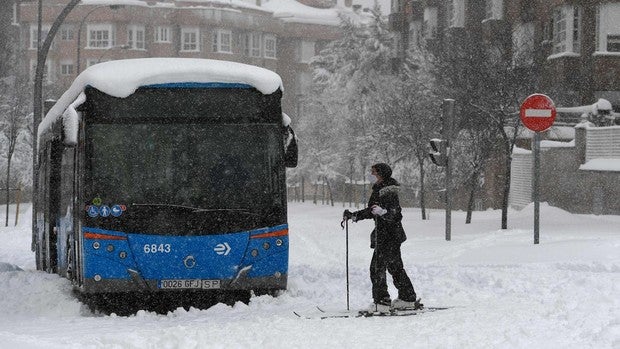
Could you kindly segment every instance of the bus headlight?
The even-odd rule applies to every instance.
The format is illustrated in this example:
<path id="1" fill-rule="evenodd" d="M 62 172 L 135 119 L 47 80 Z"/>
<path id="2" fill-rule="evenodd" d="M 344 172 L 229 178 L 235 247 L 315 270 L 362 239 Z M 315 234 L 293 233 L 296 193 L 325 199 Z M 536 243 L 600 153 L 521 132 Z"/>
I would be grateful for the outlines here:
<path id="1" fill-rule="evenodd" d="M 279 239 L 276 240 L 276 244 L 278 247 L 282 246 L 283 242 L 283 240 Z"/>
<path id="2" fill-rule="evenodd" d="M 95 249 L 99 249 L 100 247 L 100 243 L 98 241 L 94 241 L 96 242 L 93 242 L 92 247 Z"/>

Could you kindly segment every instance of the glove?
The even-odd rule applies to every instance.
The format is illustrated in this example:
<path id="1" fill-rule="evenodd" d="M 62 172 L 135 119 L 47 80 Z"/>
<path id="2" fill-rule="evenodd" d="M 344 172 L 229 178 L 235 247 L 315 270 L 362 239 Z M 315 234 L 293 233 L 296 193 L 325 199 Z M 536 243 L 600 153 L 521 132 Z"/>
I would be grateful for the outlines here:
<path id="1" fill-rule="evenodd" d="M 371 210 L 372 214 L 378 216 L 382 216 L 387 213 L 387 210 L 377 205 L 373 205 Z"/>
<path id="2" fill-rule="evenodd" d="M 343 216 L 343 220 L 348 220 L 353 218 L 353 213 L 351 212 L 347 209 L 345 211 L 344 209 Z"/>

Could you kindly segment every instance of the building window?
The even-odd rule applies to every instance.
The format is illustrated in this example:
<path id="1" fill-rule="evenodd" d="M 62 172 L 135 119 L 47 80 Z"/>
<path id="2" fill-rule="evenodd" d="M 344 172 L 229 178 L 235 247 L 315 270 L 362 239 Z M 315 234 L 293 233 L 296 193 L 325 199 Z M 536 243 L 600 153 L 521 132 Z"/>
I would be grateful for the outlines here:
<path id="1" fill-rule="evenodd" d="M 69 25 L 62 25 L 60 31 L 60 36 L 62 41 L 70 41 L 74 39 L 74 30 L 73 26 Z"/>
<path id="2" fill-rule="evenodd" d="M 53 74 L 52 67 L 53 67 L 52 62 L 53 64 L 52 60 L 48 59 L 47 59 L 45 63 L 45 65 L 43 73 L 43 81 L 49 83 L 53 82 L 52 78 Z M 34 80 L 35 74 L 36 76 L 37 61 L 36 59 L 31 59 L 30 62 L 30 78 Z"/>
<path id="3" fill-rule="evenodd" d="M 30 26 L 30 49 L 37 49 L 38 43 L 37 44 L 38 32 L 38 26 L 34 24 Z M 47 36 L 51 27 L 50 25 L 43 25 L 41 29 L 42 36 L 41 40 L 41 44 L 43 44 L 43 42 Z"/>
<path id="4" fill-rule="evenodd" d="M 18 25 L 18 4 L 16 1 L 12 6 L 12 24 L 14 25 Z"/>
<path id="5" fill-rule="evenodd" d="M 401 1 L 397 0 L 392 0 L 391 3 L 391 13 L 396 13 L 401 12 Z"/>
<path id="6" fill-rule="evenodd" d="M 408 34 L 409 39 L 408 44 L 408 49 L 411 48 L 415 48 L 420 47 L 421 40 L 423 35 L 422 28 L 423 24 L 419 21 L 415 21 L 410 24 L 410 26 Z"/>
<path id="7" fill-rule="evenodd" d="M 115 45 L 115 34 L 113 26 L 110 24 L 97 24 L 91 25 L 90 23 L 87 27 L 87 48 L 110 48 Z"/>
<path id="8" fill-rule="evenodd" d="M 513 64 L 516 66 L 524 66 L 533 64 L 534 48 L 535 47 L 534 42 L 535 27 L 534 22 L 529 22 L 525 23 L 521 23 L 515 24 L 512 37 L 513 41 Z"/>
<path id="9" fill-rule="evenodd" d="M 299 72 L 297 78 L 298 82 L 297 87 L 297 91 L 296 91 L 298 95 L 304 95 L 309 93 L 312 83 L 312 74 L 309 72 L 301 71 L 303 72 Z"/>
<path id="10" fill-rule="evenodd" d="M 252 57 L 261 57 L 261 45 L 262 47 L 261 38 L 261 34 L 259 33 L 251 33 L 250 36 L 251 39 L 250 44 L 250 54 L 248 54 Z"/>
<path id="11" fill-rule="evenodd" d="M 217 29 L 213 32 L 213 36 L 212 47 L 213 52 L 224 53 L 232 53 L 232 34 L 230 30 Z"/>
<path id="12" fill-rule="evenodd" d="M 60 64 L 60 74 L 64 76 L 72 76 L 74 73 L 74 65 L 72 61 L 61 61 Z"/>
<path id="13" fill-rule="evenodd" d="M 264 36 L 264 54 L 265 58 L 271 58 L 275 59 L 276 57 L 276 45 L 277 41 L 275 36 L 273 35 L 268 34 Z"/>
<path id="14" fill-rule="evenodd" d="M 573 10 L 573 18 L 572 35 L 572 39 L 573 45 L 572 52 L 580 53 L 581 33 L 581 8 L 576 6 L 575 6 Z"/>
<path id="15" fill-rule="evenodd" d="M 262 33 L 252 32 L 243 34 L 242 41 L 242 48 L 245 55 L 251 57 L 261 57 L 262 49 Z"/>
<path id="16" fill-rule="evenodd" d="M 423 26 L 424 38 L 428 39 L 432 39 L 436 38 L 438 25 L 438 11 L 437 7 L 427 7 L 424 9 L 423 20 Z"/>
<path id="17" fill-rule="evenodd" d="M 137 25 L 130 25 L 127 29 L 127 44 L 131 49 L 135 49 L 144 50 L 145 48 L 145 27 Z"/>
<path id="18" fill-rule="evenodd" d="M 464 27 L 465 21 L 465 5 L 464 0 L 449 0 L 448 3 L 448 11 L 449 27 Z"/>
<path id="19" fill-rule="evenodd" d="M 560 7 L 555 9 L 552 14 L 553 28 L 553 53 L 566 52 L 566 17 L 565 13 L 564 8 Z"/>
<path id="20" fill-rule="evenodd" d="M 110 59 L 108 58 L 100 58 L 96 59 L 88 59 L 86 63 L 87 63 L 87 67 L 90 67 L 97 64 L 110 61 Z"/>
<path id="21" fill-rule="evenodd" d="M 616 35 L 610 35 L 612 34 L 608 35 L 607 36 L 607 52 L 620 52 L 620 34 Z"/>
<path id="22" fill-rule="evenodd" d="M 181 51 L 188 51 L 193 52 L 200 51 L 199 40 L 199 28 L 181 28 Z"/>
<path id="23" fill-rule="evenodd" d="M 503 0 L 485 0 L 485 19 L 492 19 L 499 20 L 503 18 Z"/>
<path id="24" fill-rule="evenodd" d="M 315 42 L 313 41 L 301 41 L 298 43 L 297 52 L 297 61 L 300 63 L 309 63 L 311 59 L 315 56 Z"/>
<path id="25" fill-rule="evenodd" d="M 554 9 L 552 16 L 552 24 L 553 54 L 570 53 L 580 53 L 581 29 L 581 11 L 580 7 L 572 6 L 562 6 Z"/>
<path id="26" fill-rule="evenodd" d="M 620 3 L 617 2 L 613 3 L 603 3 L 597 6 L 596 21 L 596 52 L 620 52 L 619 43 L 618 41 L 620 36 L 620 21 L 617 20 L 620 18 Z"/>
<path id="27" fill-rule="evenodd" d="M 155 28 L 155 35 L 154 42 L 159 43 L 167 43 L 171 42 L 171 28 L 166 26 L 159 26 Z"/>

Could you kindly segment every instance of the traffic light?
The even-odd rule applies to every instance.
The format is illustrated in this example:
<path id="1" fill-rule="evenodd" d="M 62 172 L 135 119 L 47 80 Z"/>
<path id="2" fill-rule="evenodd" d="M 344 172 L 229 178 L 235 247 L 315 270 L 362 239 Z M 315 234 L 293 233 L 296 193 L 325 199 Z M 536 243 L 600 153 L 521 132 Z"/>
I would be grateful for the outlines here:
<path id="1" fill-rule="evenodd" d="M 447 142 L 448 141 L 436 138 L 430 139 L 430 143 L 432 150 L 429 154 L 429 156 L 434 164 L 438 166 L 447 166 L 448 162 L 447 146 Z"/>

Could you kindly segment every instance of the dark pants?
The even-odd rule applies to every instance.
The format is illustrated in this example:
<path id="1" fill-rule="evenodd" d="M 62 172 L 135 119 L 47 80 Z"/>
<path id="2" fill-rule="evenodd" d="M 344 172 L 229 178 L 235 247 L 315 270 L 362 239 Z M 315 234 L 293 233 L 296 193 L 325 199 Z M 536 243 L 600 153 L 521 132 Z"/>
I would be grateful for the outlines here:
<path id="1" fill-rule="evenodd" d="M 404 269 L 400 249 L 400 243 L 385 243 L 375 248 L 370 267 L 370 274 L 372 285 L 372 292 L 374 301 L 376 302 L 390 298 L 386 278 L 386 270 L 392 275 L 394 284 L 398 291 L 398 298 L 407 301 L 416 301 L 416 294 L 410 279 Z"/>

